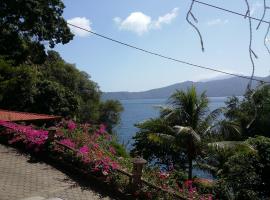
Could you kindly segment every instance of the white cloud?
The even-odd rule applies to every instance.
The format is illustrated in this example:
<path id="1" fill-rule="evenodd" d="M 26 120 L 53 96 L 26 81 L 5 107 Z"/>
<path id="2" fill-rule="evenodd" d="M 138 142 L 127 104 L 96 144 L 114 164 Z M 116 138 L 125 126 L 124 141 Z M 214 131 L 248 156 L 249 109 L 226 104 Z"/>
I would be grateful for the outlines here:
<path id="1" fill-rule="evenodd" d="M 163 24 L 169 24 L 173 21 L 172 20 L 176 18 L 178 14 L 178 10 L 179 10 L 178 8 L 174 8 L 171 12 L 164 15 L 165 16 L 160 16 L 157 21 L 154 22 L 154 27 L 159 28 L 161 28 Z"/>
<path id="2" fill-rule="evenodd" d="M 227 20 L 223 20 L 219 18 L 216 19 L 214 19 L 207 22 L 207 25 L 210 26 L 223 25 L 228 23 L 230 21 L 226 19 Z"/>
<path id="3" fill-rule="evenodd" d="M 77 17 L 67 20 L 68 23 L 81 27 L 88 30 L 92 30 L 91 25 L 92 24 L 90 20 L 84 17 Z M 90 35 L 90 33 L 85 31 L 72 26 L 69 26 L 69 29 L 70 27 L 72 33 L 73 33 L 77 36 L 82 37 L 86 37 Z"/>
<path id="4" fill-rule="evenodd" d="M 130 31 L 137 33 L 139 35 L 141 35 L 147 32 L 152 29 L 161 29 L 164 24 L 170 24 L 173 20 L 173 19 L 177 17 L 178 13 L 178 8 L 174 8 L 172 11 L 162 16 L 158 17 L 158 19 L 156 20 L 151 20 L 153 19 L 149 16 L 141 12 L 134 12 L 132 13 L 125 19 L 124 20 L 119 17 L 116 17 L 112 20 L 118 25 L 119 29 L 119 30 L 123 30 Z"/>
<path id="5" fill-rule="evenodd" d="M 149 30 L 150 25 L 152 20 L 150 19 L 152 18 L 146 15 L 141 12 L 133 12 L 124 20 L 123 20 L 120 18 L 114 18 L 114 21 L 119 25 L 119 29 L 121 30 L 125 30 L 132 31 L 138 34 L 139 35 L 141 35 Z"/>

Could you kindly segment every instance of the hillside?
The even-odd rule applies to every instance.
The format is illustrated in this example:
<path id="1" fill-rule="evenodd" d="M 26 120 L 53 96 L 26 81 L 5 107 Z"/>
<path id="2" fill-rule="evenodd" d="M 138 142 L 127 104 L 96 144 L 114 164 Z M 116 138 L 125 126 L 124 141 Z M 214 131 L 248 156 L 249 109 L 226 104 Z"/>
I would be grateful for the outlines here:
<path id="1" fill-rule="evenodd" d="M 192 85 L 195 85 L 199 93 L 206 91 L 208 97 L 214 97 L 231 96 L 233 95 L 240 96 L 244 94 L 246 90 L 249 80 L 236 77 L 232 77 L 234 78 L 229 78 L 220 80 L 216 80 L 201 82 L 197 82 L 187 81 L 160 88 L 139 92 L 107 92 L 103 93 L 103 99 L 115 99 L 119 100 L 130 99 L 152 99 L 167 98 L 176 90 L 185 90 Z M 257 77 L 258 79 L 266 81 L 270 81 L 270 76 L 266 77 Z M 258 83 L 254 80 L 253 86 Z"/>

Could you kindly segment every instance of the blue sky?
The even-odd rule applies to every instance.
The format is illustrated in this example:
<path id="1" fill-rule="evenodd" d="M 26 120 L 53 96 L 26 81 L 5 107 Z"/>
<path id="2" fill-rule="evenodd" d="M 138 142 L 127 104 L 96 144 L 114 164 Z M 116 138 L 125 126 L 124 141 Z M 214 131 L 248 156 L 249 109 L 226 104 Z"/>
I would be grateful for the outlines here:
<path id="1" fill-rule="evenodd" d="M 188 61 L 197 64 L 210 66 L 214 68 L 240 74 L 250 75 L 252 69 L 249 57 L 248 46 L 249 42 L 248 21 L 243 18 L 200 5 L 195 3 L 193 12 L 198 20 L 198 27 L 202 34 L 205 45 L 205 53 L 201 52 L 198 35 L 184 19 L 191 1 L 187 0 L 109 0 L 63 0 L 66 7 L 64 11 L 64 18 L 70 22 L 127 43 L 182 60 Z M 220 74 L 191 67 L 146 54 L 126 47 L 77 30 L 73 30 L 76 36 L 69 44 L 59 45 L 55 48 L 67 62 L 76 64 L 77 68 L 90 74 L 93 80 L 98 83 L 102 91 L 139 91 L 166 86 L 172 84 L 188 80 L 195 81 L 209 79 L 220 76 Z M 255 76 L 266 76 L 270 74 L 269 62 L 270 56 L 263 45 L 264 37 L 267 25 L 262 24 L 259 30 L 255 31 L 257 22 L 253 20 L 253 48 L 260 59 L 255 60 L 256 65 Z M 244 0 L 201 0 L 203 1 L 243 13 L 247 12 Z M 252 16 L 259 18 L 262 14 L 263 0 L 250 0 Z"/>

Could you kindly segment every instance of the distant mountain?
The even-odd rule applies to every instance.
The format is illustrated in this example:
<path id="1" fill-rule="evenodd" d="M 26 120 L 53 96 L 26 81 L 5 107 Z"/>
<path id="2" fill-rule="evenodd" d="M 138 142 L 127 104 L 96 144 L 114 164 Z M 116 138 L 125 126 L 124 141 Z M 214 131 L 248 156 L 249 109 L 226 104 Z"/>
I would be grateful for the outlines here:
<path id="1" fill-rule="evenodd" d="M 199 93 L 206 91 L 207 96 L 212 97 L 220 97 L 236 95 L 236 96 L 240 96 L 244 94 L 246 90 L 249 80 L 236 77 L 228 78 L 220 80 L 214 80 L 202 82 L 201 81 L 197 82 L 187 81 L 180 83 L 175 84 L 165 87 L 150 90 L 141 92 L 109 92 L 103 93 L 103 99 L 115 99 L 119 100 L 132 99 L 152 99 L 167 98 L 173 93 L 177 90 L 185 90 L 190 86 L 194 85 Z M 258 79 L 264 81 L 270 81 L 270 76 L 266 77 L 255 77 Z M 258 83 L 253 80 L 253 87 Z"/>

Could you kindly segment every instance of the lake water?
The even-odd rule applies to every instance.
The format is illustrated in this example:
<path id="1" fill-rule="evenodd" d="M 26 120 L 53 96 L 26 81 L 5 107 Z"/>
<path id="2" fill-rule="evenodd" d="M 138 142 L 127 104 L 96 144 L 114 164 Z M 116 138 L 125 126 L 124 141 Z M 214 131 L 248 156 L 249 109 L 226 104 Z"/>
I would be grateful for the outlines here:
<path id="1" fill-rule="evenodd" d="M 134 142 L 132 138 L 136 133 L 138 129 L 133 125 L 135 124 L 151 118 L 159 117 L 159 107 L 166 104 L 167 99 L 136 99 L 134 100 L 122 100 L 121 102 L 124 108 L 124 110 L 121 115 L 121 122 L 116 129 L 119 140 L 122 143 L 126 146 L 127 150 L 131 150 L 133 142 Z M 210 102 L 209 107 L 211 111 L 217 108 L 224 106 L 224 103 L 227 97 L 213 97 L 209 98 Z M 197 168 L 194 168 L 193 174 L 199 177 L 212 179 L 213 177 L 208 173 L 204 171 Z"/>
<path id="2" fill-rule="evenodd" d="M 121 100 L 121 102 L 124 108 L 124 110 L 121 115 L 121 122 L 116 129 L 119 140 L 121 143 L 125 144 L 128 150 L 132 149 L 133 140 L 132 137 L 136 134 L 137 130 L 137 128 L 133 125 L 135 124 L 143 121 L 148 119 L 158 117 L 159 113 L 159 106 L 164 105 L 166 104 L 167 100 L 168 99 L 134 99 L 132 100 Z M 210 97 L 209 99 L 210 101 L 209 106 L 210 110 L 213 110 L 219 107 L 224 106 L 224 101 L 225 101 L 227 97 Z"/>

